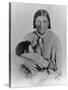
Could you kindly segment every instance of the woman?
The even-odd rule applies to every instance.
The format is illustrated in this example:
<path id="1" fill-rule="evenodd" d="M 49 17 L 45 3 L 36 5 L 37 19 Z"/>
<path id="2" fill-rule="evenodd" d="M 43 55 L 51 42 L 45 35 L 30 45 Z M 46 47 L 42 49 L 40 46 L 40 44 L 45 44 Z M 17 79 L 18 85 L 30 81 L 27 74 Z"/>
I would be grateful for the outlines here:
<path id="1" fill-rule="evenodd" d="M 35 13 L 33 22 L 33 26 L 35 30 L 34 32 L 28 34 L 24 39 L 25 41 L 27 40 L 31 42 L 32 49 L 34 50 L 33 56 L 34 55 L 36 54 L 37 58 L 36 59 L 37 63 L 35 64 L 36 63 L 30 63 L 29 61 L 25 61 L 27 62 L 23 65 L 28 66 L 30 66 L 27 68 L 33 69 L 31 70 L 36 71 L 37 67 L 36 69 L 36 64 L 38 64 L 38 66 L 42 67 L 40 68 L 45 68 L 45 71 L 47 68 L 47 71 L 49 74 L 51 69 L 54 73 L 55 72 L 61 71 L 61 66 L 62 62 L 61 55 L 61 46 L 59 38 L 58 38 L 54 32 L 52 32 L 51 28 L 50 17 L 47 11 L 45 10 L 39 9 L 41 10 L 39 10 Z M 29 58 L 31 58 L 27 56 L 29 55 L 24 55 Z M 41 57 L 42 59 L 39 58 Z"/>

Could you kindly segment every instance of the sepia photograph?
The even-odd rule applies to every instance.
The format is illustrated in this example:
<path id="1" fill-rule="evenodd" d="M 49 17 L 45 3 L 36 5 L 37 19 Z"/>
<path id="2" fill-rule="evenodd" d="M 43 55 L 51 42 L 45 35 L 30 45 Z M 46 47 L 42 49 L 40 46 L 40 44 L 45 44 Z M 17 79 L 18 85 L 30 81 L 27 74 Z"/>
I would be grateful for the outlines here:
<path id="1" fill-rule="evenodd" d="M 9 83 L 10 87 L 38 87 L 43 86 L 58 85 L 65 84 L 66 82 L 67 77 L 66 76 L 66 68 L 67 70 L 66 61 L 67 63 L 66 58 L 66 7 L 65 5 L 39 4 L 30 3 L 14 2 L 10 2 L 9 5 Z"/>

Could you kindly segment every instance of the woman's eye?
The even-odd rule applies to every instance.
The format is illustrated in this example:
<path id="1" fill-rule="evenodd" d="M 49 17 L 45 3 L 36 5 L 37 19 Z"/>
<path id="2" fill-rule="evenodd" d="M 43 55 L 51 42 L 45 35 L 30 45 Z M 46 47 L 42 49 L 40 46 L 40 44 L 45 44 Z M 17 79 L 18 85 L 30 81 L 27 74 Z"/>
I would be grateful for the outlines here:
<path id="1" fill-rule="evenodd" d="M 40 21 L 35 22 L 38 24 L 40 24 Z"/>

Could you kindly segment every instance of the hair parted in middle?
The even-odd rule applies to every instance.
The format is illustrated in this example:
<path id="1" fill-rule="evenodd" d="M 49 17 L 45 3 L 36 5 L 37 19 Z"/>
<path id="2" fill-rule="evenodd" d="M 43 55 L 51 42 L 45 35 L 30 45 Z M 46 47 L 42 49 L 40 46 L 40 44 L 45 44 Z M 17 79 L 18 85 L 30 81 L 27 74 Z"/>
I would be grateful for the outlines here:
<path id="1" fill-rule="evenodd" d="M 40 16 L 46 16 L 49 22 L 48 28 L 51 29 L 51 25 L 49 13 L 45 10 L 44 9 L 40 9 L 35 13 L 33 23 L 33 28 L 36 28 L 35 22 L 37 17 Z"/>

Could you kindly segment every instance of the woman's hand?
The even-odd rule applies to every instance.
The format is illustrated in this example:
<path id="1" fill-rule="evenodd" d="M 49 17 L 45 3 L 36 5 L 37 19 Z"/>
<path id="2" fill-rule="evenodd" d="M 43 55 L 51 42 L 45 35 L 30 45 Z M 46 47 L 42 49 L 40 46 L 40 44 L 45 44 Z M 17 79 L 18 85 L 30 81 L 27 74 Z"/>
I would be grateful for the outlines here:
<path id="1" fill-rule="evenodd" d="M 43 57 L 36 53 L 32 52 L 33 53 L 28 53 L 30 54 L 26 56 L 28 56 L 33 60 L 35 64 L 40 66 L 41 68 L 45 67 L 46 68 L 48 66 L 49 62 L 45 59 L 43 59 Z"/>
<path id="2" fill-rule="evenodd" d="M 33 74 L 36 70 L 37 72 L 36 65 L 34 58 L 34 55 L 31 53 L 25 53 L 20 56 L 25 59 L 24 62 L 25 66 L 30 69 Z"/>
<path id="3" fill-rule="evenodd" d="M 22 54 L 22 57 L 28 60 L 29 61 L 33 62 L 35 65 L 39 65 L 41 68 L 45 67 L 45 69 L 48 65 L 49 63 L 46 59 L 42 59 L 44 58 L 38 54 L 34 53 L 24 53 L 26 54 Z M 33 64 L 31 66 L 35 66 Z M 31 68 L 32 68 L 33 67 L 31 67 Z"/>
<path id="4" fill-rule="evenodd" d="M 41 68 L 45 67 L 46 68 L 48 66 L 49 62 L 45 59 L 43 59 L 43 57 L 37 54 L 35 54 L 36 60 L 36 62 Z"/>
<path id="5" fill-rule="evenodd" d="M 30 70 L 31 70 L 32 73 L 36 71 L 37 71 L 36 66 L 33 61 L 29 60 L 25 60 L 24 63 L 26 67 Z"/>

